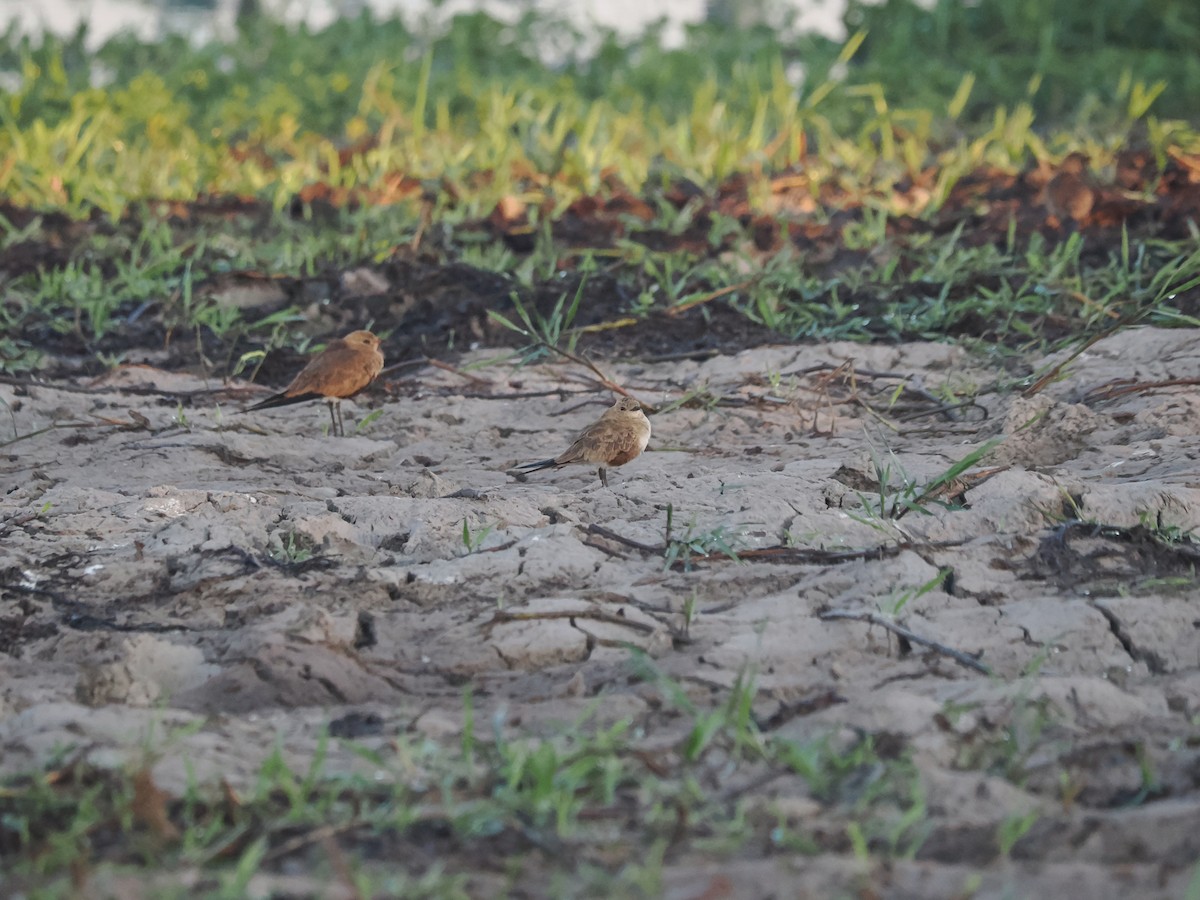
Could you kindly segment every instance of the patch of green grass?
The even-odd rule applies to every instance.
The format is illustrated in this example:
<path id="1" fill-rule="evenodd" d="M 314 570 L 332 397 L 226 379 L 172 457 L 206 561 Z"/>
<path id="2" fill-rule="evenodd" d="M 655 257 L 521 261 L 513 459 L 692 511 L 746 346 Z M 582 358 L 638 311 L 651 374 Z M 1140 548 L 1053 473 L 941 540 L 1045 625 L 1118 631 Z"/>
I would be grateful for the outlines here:
<path id="1" fill-rule="evenodd" d="M 1001 854 L 1006 860 L 1010 857 L 1013 846 L 1032 828 L 1039 818 L 1039 814 L 1036 810 L 1023 814 L 1011 814 L 1003 820 L 997 831 L 997 840 Z"/>
<path id="2" fill-rule="evenodd" d="M 965 736 L 959 747 L 955 767 L 966 770 L 987 772 L 1004 778 L 1018 785 L 1024 785 L 1034 754 L 1053 755 L 1056 749 L 1062 752 L 1068 746 L 1054 729 L 1063 719 L 1061 712 L 1045 697 L 1031 699 L 1025 690 L 996 710 L 989 710 L 976 731 Z M 949 705 L 943 713 L 952 724 L 960 716 L 973 713 L 975 707 Z M 1040 666 L 1044 658 L 1035 665 Z"/>
<path id="3" fill-rule="evenodd" d="M 892 537 L 907 538 L 898 522 L 906 513 L 914 511 L 924 515 L 931 515 L 928 505 L 932 504 L 948 510 L 962 509 L 962 504 L 954 500 L 954 496 L 966 490 L 966 483 L 959 484 L 963 475 L 983 461 L 1002 439 L 992 439 L 955 461 L 943 471 L 926 482 L 921 482 L 908 473 L 893 452 L 888 450 L 886 458 L 872 449 L 872 462 L 877 488 L 876 495 L 857 494 L 862 505 L 861 514 L 847 513 L 855 520 Z"/>
<path id="4" fill-rule="evenodd" d="M 297 220 L 279 212 L 262 216 L 199 217 L 193 222 L 161 217 L 148 207 L 118 224 L 84 229 L 62 259 L 52 257 L 32 270 L 9 279 L 0 309 L 5 335 L 0 340 L 0 369 L 11 372 L 32 369 L 38 362 L 37 344 L 73 342 L 102 358 L 110 346 L 123 347 L 136 335 L 143 345 L 166 344 L 176 337 L 195 337 L 202 361 L 210 349 L 223 354 L 215 361 L 232 376 L 263 360 L 263 352 L 302 340 L 293 330 L 304 318 L 295 306 L 274 304 L 266 310 L 242 309 L 224 299 L 225 275 L 254 272 L 259 277 L 278 274 L 314 278 L 389 256 L 397 245 L 409 241 L 415 223 L 377 206 L 335 212 L 332 221 Z M 0 221 L 1 243 L 10 245 L 32 240 L 39 247 L 62 246 L 62 234 L 47 229 L 38 217 L 24 230 Z M 253 354 L 229 358 L 242 340 L 251 340 L 264 349 Z"/>
<path id="5" fill-rule="evenodd" d="M 495 529 L 495 524 L 481 524 L 477 529 L 472 529 L 468 519 L 464 517 L 461 538 L 464 549 L 467 554 L 478 552 L 482 547 L 484 543 L 491 535 Z"/>
<path id="6" fill-rule="evenodd" d="M 882 258 L 864 258 L 860 264 L 823 278 L 798 252 L 786 247 L 756 267 L 751 258 L 726 257 L 720 262 L 698 262 L 678 280 L 671 294 L 692 296 L 746 281 L 729 299 L 745 316 L 788 339 L 944 339 L 949 336 L 964 336 L 1008 345 L 1039 347 L 1080 333 L 1101 330 L 1125 316 L 1143 316 L 1158 325 L 1182 324 L 1169 296 L 1185 292 L 1191 279 L 1200 272 L 1200 260 L 1188 244 L 1139 239 L 1132 252 L 1096 254 L 1078 232 L 1055 244 L 1034 232 L 1026 245 L 965 245 L 961 228 L 946 236 L 916 235 L 901 242 L 880 240 L 877 245 L 888 250 Z M 629 269 L 621 277 L 644 291 L 645 280 Z M 744 273 L 748 268 L 755 273 L 747 283 Z"/>
<path id="7" fill-rule="evenodd" d="M 912 601 L 941 588 L 953 570 L 949 568 L 941 568 L 935 577 L 921 585 L 898 592 L 887 605 L 881 604 L 880 608 L 882 612 L 894 618 L 899 616 Z"/>
<path id="8" fill-rule="evenodd" d="M 693 558 L 702 558 L 718 554 L 735 562 L 739 561 L 737 549 L 742 540 L 738 530 L 721 524 L 704 530 L 698 529 L 694 520 L 687 525 L 682 534 L 677 534 L 674 525 L 674 504 L 667 504 L 664 541 L 664 571 L 680 563 L 685 571 L 690 571 Z"/>
<path id="9" fill-rule="evenodd" d="M 551 311 L 546 316 L 536 310 L 527 308 L 517 293 L 511 295 L 517 322 L 494 310 L 488 310 L 489 318 L 516 333 L 529 342 L 518 354 L 522 362 L 528 364 L 555 352 L 568 356 L 574 354 L 579 334 L 572 327 L 584 293 L 585 280 L 581 280 L 569 303 L 567 294 L 560 295 Z"/>
<path id="10" fill-rule="evenodd" d="M 295 531 L 290 531 L 285 534 L 276 533 L 271 536 L 270 544 L 268 551 L 273 559 L 282 563 L 294 564 L 304 562 L 312 558 L 314 554 L 311 541 L 302 535 L 298 536 Z"/>
<path id="11" fill-rule="evenodd" d="M 1200 87 L 1200 63 L 1193 51 L 1200 39 L 1200 10 L 1193 4 L 1171 0 L 1097 0 L 1087 3 L 1068 0 L 963 3 L 939 0 L 927 11 L 906 0 L 889 0 L 883 4 L 852 3 L 845 21 L 871 35 L 858 60 L 860 78 L 884 85 L 887 99 L 922 108 L 934 108 L 955 92 L 965 70 L 974 74 L 973 91 L 962 107 L 967 120 L 990 115 L 989 107 L 1027 102 L 1041 115 L 1053 117 L 1076 115 L 1094 125 L 1110 124 L 1128 108 L 1137 108 L 1161 81 L 1168 93 L 1186 83 L 1188 92 Z M 1187 104 L 1164 98 L 1163 113 L 1173 116 L 1192 116 Z"/>
<path id="12" fill-rule="evenodd" d="M 1139 524 L 1148 531 L 1153 538 L 1168 547 L 1183 543 L 1195 545 L 1198 541 L 1198 536 L 1195 528 L 1187 528 L 1165 521 L 1161 509 L 1155 512 L 1146 510 L 1139 513 Z"/>
<path id="13" fill-rule="evenodd" d="M 65 753 L 43 769 L 0 783 L 0 864 L 21 889 L 60 893 L 77 878 L 185 867 L 197 870 L 202 896 L 239 896 L 252 878 L 301 865 L 315 879 L 378 886 L 400 880 L 412 896 L 462 896 L 469 872 L 523 879 L 585 876 L 586 881 L 619 893 L 655 884 L 667 849 L 723 855 L 769 846 L 815 851 L 838 827 L 853 828 L 879 856 L 910 855 L 920 843 L 925 813 L 913 767 L 904 757 L 881 758 L 869 736 L 851 742 L 786 740 L 761 731 L 754 717 L 755 680 L 746 672 L 714 706 L 701 705 L 644 659 L 636 669 L 674 713 L 692 724 L 676 745 L 646 752 L 640 730 L 628 721 L 602 726 L 582 720 L 551 738 L 514 737 L 500 719 L 480 729 L 469 693 L 464 703 L 464 726 L 456 745 L 402 734 L 369 745 L 344 742 L 361 764 L 362 774 L 329 765 L 332 738 L 323 735 L 305 765 L 290 764 L 279 746 L 263 761 L 255 782 L 241 793 L 193 783 L 182 797 L 167 797 L 151 781 L 148 770 L 103 769 L 85 761 L 85 753 Z M 761 780 L 777 781 L 814 798 L 826 812 L 820 827 L 770 814 L 749 788 Z"/>
<path id="14" fill-rule="evenodd" d="M 7 333 L 0 337 L 0 372 L 11 374 L 25 373 L 37 370 L 42 365 L 42 353 L 28 342 L 10 337 Z M 12 327 L 11 323 L 4 322 L 0 316 L 0 328 L 7 329 Z"/>

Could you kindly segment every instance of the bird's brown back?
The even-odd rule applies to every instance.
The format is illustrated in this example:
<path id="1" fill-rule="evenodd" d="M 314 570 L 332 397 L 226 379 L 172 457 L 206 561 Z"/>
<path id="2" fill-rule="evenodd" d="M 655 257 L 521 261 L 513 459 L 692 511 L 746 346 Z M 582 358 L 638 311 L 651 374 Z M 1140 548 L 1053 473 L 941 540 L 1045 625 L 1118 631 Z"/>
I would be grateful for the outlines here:
<path id="1" fill-rule="evenodd" d="M 283 396 L 290 397 L 319 395 L 324 397 L 339 399 L 351 397 L 372 382 L 382 371 L 384 360 L 379 347 L 379 339 L 369 332 L 357 331 L 344 337 L 331 341 L 323 352 L 312 359 L 283 392 Z"/>

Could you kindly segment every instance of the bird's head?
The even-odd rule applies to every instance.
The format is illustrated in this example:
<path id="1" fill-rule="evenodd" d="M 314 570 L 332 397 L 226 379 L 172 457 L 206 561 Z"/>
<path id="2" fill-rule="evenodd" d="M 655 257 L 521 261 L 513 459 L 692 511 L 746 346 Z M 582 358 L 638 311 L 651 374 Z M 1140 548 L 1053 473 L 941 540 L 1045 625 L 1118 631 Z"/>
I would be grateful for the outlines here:
<path id="1" fill-rule="evenodd" d="M 371 349 L 377 349 L 380 345 L 380 339 L 370 331 L 364 330 L 357 330 L 345 336 L 342 340 L 349 346 L 359 346 Z"/>

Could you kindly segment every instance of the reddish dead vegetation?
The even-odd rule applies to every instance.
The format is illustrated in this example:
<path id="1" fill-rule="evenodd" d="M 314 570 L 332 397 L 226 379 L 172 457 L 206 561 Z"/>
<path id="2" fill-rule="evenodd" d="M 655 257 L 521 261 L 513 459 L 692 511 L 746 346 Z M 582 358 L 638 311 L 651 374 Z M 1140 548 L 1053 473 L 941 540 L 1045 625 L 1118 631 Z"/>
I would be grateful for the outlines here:
<path id="1" fill-rule="evenodd" d="M 1040 232 L 1051 239 L 1071 230 L 1089 231 L 1150 226 L 1163 239 L 1187 238 L 1187 220 L 1200 216 L 1200 156 L 1171 152 L 1161 173 L 1151 151 L 1127 149 L 1116 157 L 1111 178 L 1092 171 L 1088 157 L 1074 152 L 1056 167 L 1044 162 L 1022 173 L 1013 173 L 992 167 L 979 169 L 959 179 L 938 212 L 926 221 L 915 217 L 928 205 L 940 172 L 933 167 L 895 185 L 892 197 L 878 197 L 885 205 L 913 211 L 888 221 L 889 238 L 924 231 L 944 234 L 965 220 L 964 241 L 973 246 L 1005 240 L 1014 220 L 1018 237 Z M 628 227 L 631 218 L 651 226 L 657 216 L 654 208 L 611 175 L 602 194 L 579 198 L 554 225 L 554 237 L 569 246 L 610 246 L 618 238 L 630 237 L 657 250 L 686 250 L 702 256 L 713 252 L 707 238 L 713 213 L 736 218 L 752 230 L 756 248 L 763 253 L 781 250 L 785 232 L 799 248 L 816 252 L 816 264 L 836 257 L 845 223 L 858 220 L 869 197 L 826 182 L 814 188 L 804 164 L 770 178 L 770 197 L 765 210 L 752 210 L 750 192 L 756 184 L 747 174 L 732 177 L 710 194 L 690 182 L 675 182 L 662 197 L 679 209 L 688 204 L 699 205 L 691 227 L 682 235 Z M 487 224 L 516 249 L 524 249 L 531 224 L 525 203 L 509 196 L 494 209 Z M 547 199 L 541 212 L 548 215 L 553 203 Z M 534 192 L 545 185 L 532 181 L 528 186 Z"/>

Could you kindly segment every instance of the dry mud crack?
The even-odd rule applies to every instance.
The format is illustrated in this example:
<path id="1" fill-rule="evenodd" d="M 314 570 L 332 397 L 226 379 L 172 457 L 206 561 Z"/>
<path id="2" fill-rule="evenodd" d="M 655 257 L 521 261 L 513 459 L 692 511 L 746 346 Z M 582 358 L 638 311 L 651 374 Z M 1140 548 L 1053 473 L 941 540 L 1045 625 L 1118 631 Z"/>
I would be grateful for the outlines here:
<path id="1" fill-rule="evenodd" d="M 633 719 L 651 744 L 678 740 L 678 727 L 630 668 L 633 646 L 702 705 L 717 704 L 739 677 L 755 677 L 757 722 L 781 736 L 868 734 L 913 757 L 930 825 L 913 859 L 869 870 L 836 838 L 816 857 L 748 849 L 723 862 L 686 857 L 667 861 L 662 889 L 667 896 L 827 896 L 854 884 L 890 896 L 957 896 L 976 875 L 977 896 L 1181 897 L 1200 852 L 1200 612 L 1190 531 L 1200 526 L 1200 392 L 1186 384 L 1117 392 L 1113 387 L 1200 378 L 1198 333 L 1138 329 L 1099 342 L 1035 397 L 988 389 L 1004 376 L 964 351 L 940 344 L 773 346 L 703 361 L 613 366 L 635 395 L 660 406 L 699 389 L 727 402 L 680 407 L 655 416 L 651 452 L 611 475 L 608 491 L 584 468 L 510 478 L 512 464 L 549 455 L 611 399 L 563 367 L 481 368 L 470 381 L 444 369 L 425 369 L 346 408 L 348 432 L 374 406 L 383 410 L 359 435 L 329 439 L 320 404 L 245 416 L 200 401 L 181 411 L 171 393 L 205 389 L 202 379 L 129 366 L 94 384 L 0 385 L 11 442 L 0 461 L 0 775 L 29 770 L 70 744 L 105 766 L 138 758 L 150 733 L 195 724 L 153 768 L 157 785 L 178 796 L 191 778 L 246 786 L 277 743 L 303 769 L 329 723 L 365 745 L 405 731 L 453 742 L 462 726 L 464 684 L 472 684 L 477 712 L 520 734 L 551 734 L 589 714 L 592 726 Z M 900 518 L 874 515 L 883 470 L 893 503 L 905 478 L 919 488 L 993 437 L 1002 441 L 981 464 Z M 756 790 L 775 814 L 820 821 L 828 810 L 777 782 Z M 919 645 L 872 622 L 824 617 L 831 609 L 893 620 L 933 644 Z M 1033 812 L 1033 825 L 1002 859 L 995 836 L 1004 823 Z M 934 398 L 975 385 L 977 406 L 948 415 Z M 353 769 L 362 761 L 334 740 L 328 765 Z M 976 659 L 990 675 L 957 663 L 939 645 Z M 668 506 L 676 565 L 664 565 Z M 722 542 L 743 554 L 738 562 L 711 551 Z M 930 402 L 888 406 L 889 396 Z"/>

